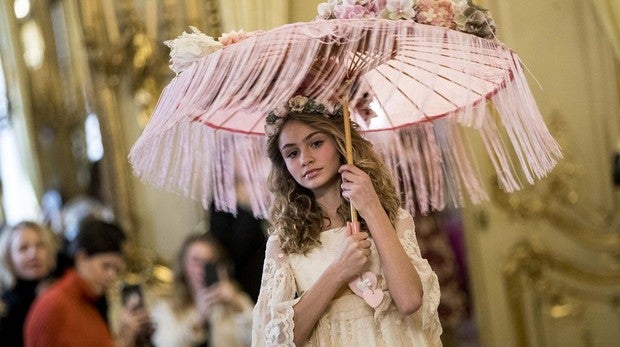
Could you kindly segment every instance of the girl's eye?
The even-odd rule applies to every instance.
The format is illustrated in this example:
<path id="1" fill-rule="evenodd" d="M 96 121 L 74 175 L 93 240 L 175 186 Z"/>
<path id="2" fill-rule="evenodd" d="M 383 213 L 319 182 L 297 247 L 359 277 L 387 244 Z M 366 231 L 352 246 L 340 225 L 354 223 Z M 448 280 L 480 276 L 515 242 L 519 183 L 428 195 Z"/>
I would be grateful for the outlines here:
<path id="1" fill-rule="evenodd" d="M 316 148 L 320 147 L 323 142 L 323 140 L 319 140 L 312 142 L 311 145 L 312 148 Z"/>
<path id="2" fill-rule="evenodd" d="M 295 151 L 291 151 L 286 154 L 285 157 L 290 158 L 294 158 L 297 154 L 298 153 L 295 149 Z"/>

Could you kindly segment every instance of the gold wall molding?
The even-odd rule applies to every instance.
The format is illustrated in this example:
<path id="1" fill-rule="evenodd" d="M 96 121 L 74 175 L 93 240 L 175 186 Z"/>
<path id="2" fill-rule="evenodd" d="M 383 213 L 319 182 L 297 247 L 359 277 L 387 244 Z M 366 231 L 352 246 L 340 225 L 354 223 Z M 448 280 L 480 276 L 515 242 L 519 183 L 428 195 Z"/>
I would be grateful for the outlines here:
<path id="1" fill-rule="evenodd" d="M 104 150 L 100 167 L 103 184 L 103 201 L 114 210 L 115 217 L 133 238 L 137 235 L 136 200 L 127 161 L 128 142 L 138 135 L 128 133 L 126 119 L 136 119 L 143 127 L 164 85 L 174 75 L 168 67 L 168 48 L 161 42 L 175 37 L 190 25 L 199 26 L 205 32 L 216 36 L 220 34 L 218 2 L 214 0 L 85 0 L 30 0 L 31 10 L 23 17 L 18 18 L 13 10 L 13 1 L 2 2 L 0 17 L 4 44 L 0 49 L 6 70 L 10 72 L 7 79 L 11 91 L 12 123 L 20 132 L 20 140 L 34 145 L 23 151 L 34 158 L 26 161 L 37 194 L 40 198 L 47 188 L 58 189 L 67 200 L 85 193 L 90 164 L 86 156 L 86 143 L 84 125 L 87 115 L 94 114 L 98 117 Z M 40 34 L 37 40 L 23 40 L 24 28 L 36 28 L 32 32 Z M 25 59 L 26 51 L 36 49 L 40 61 L 35 64 Z"/>
<path id="2" fill-rule="evenodd" d="M 25 165 L 37 196 L 42 196 L 47 189 L 56 189 L 68 197 L 79 194 L 84 188 L 80 181 L 81 174 L 87 171 L 86 163 L 80 157 L 80 122 L 84 117 L 80 88 L 75 84 L 74 75 L 67 73 L 65 67 L 72 65 L 67 52 L 59 52 L 66 42 L 63 30 L 65 26 L 57 24 L 51 10 L 58 7 L 59 2 L 51 3 L 33 0 L 30 12 L 24 18 L 16 18 L 11 1 L 3 2 L 2 16 L 2 53 L 7 74 L 7 86 L 10 91 L 8 96 L 11 104 L 12 125 L 19 135 Z M 29 55 L 38 57 L 26 59 Z"/>
<path id="3" fill-rule="evenodd" d="M 579 328 L 575 335 L 582 339 L 582 345 L 588 346 L 592 344 L 591 338 L 597 328 L 589 325 L 586 311 L 594 307 L 593 303 L 606 307 L 617 313 L 615 318 L 620 324 L 620 269 L 587 269 L 559 257 L 542 245 L 528 241 L 521 241 L 513 246 L 508 257 L 503 270 L 504 283 L 508 296 L 510 308 L 517 333 L 519 346 L 547 346 L 546 336 L 559 336 L 555 331 L 544 331 L 550 327 L 539 322 L 550 319 L 557 321 L 570 318 L 574 320 Z"/>
<path id="4" fill-rule="evenodd" d="M 106 84 L 116 88 L 125 80 L 129 82 L 133 101 L 137 109 L 136 116 L 142 127 L 146 124 L 164 85 L 174 75 L 168 67 L 169 51 L 162 42 L 174 38 L 190 26 L 196 26 L 209 35 L 217 37 L 221 32 L 221 24 L 218 1 L 214 0 L 159 1 L 129 0 L 109 1 L 101 0 L 77 2 L 81 20 L 84 39 L 92 71 L 102 75 Z"/>
<path id="5" fill-rule="evenodd" d="M 620 205 L 616 202 L 617 206 L 607 211 L 592 209 L 587 210 L 579 205 L 580 197 L 577 189 L 582 169 L 574 160 L 562 129 L 561 116 L 557 111 L 551 115 L 550 128 L 563 149 L 564 157 L 547 177 L 537 182 L 535 186 L 527 187 L 520 191 L 508 194 L 498 190 L 494 194 L 493 199 L 501 209 L 512 217 L 527 220 L 545 220 L 551 223 L 557 231 L 564 234 L 573 240 L 590 248 L 620 256 Z"/>
<path id="6" fill-rule="evenodd" d="M 161 42 L 175 37 L 189 25 L 199 26 L 204 32 L 215 35 L 219 34 L 219 19 L 217 1 L 213 0 L 203 1 L 138 1 L 128 0 L 110 1 L 101 1 L 75 1 L 75 7 L 80 19 L 92 84 L 89 94 L 92 104 L 96 106 L 97 113 L 100 118 L 102 135 L 105 150 L 104 165 L 110 188 L 109 192 L 117 219 L 136 238 L 134 230 L 138 230 L 136 212 L 134 205 L 135 199 L 130 182 L 131 174 L 127 160 L 127 138 L 131 138 L 122 127 L 124 117 L 135 117 L 141 129 L 146 124 L 163 86 L 174 75 L 168 67 L 168 49 Z M 127 105 L 133 105 L 133 109 L 128 113 Z M 122 92 L 129 88 L 130 96 Z"/>

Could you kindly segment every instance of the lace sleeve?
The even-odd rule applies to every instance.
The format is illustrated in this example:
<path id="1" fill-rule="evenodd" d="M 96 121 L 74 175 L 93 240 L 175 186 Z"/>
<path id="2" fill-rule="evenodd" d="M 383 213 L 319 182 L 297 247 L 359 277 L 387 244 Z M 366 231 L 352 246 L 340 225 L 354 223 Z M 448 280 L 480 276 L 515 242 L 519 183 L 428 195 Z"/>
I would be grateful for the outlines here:
<path id="1" fill-rule="evenodd" d="M 442 330 L 438 315 L 438 307 L 440 300 L 440 289 L 437 276 L 431 268 L 427 260 L 422 258 L 415 232 L 415 226 L 412 216 L 404 210 L 400 210 L 396 225 L 396 229 L 399 238 L 407 254 L 411 260 L 419 275 L 422 283 L 423 291 L 423 300 L 422 307 L 413 315 L 415 320 L 418 320 L 427 337 L 432 337 L 433 341 L 432 345 L 441 345 L 440 338 Z"/>
<path id="2" fill-rule="evenodd" d="M 293 337 L 293 331 L 294 323 L 293 319 L 294 313 L 293 307 L 299 299 L 295 298 L 296 288 L 295 280 L 289 262 L 288 256 L 281 251 L 279 240 L 273 235 L 268 239 L 263 270 L 261 287 L 258 299 L 253 312 L 252 345 L 257 347 L 280 346 L 294 346 Z"/>

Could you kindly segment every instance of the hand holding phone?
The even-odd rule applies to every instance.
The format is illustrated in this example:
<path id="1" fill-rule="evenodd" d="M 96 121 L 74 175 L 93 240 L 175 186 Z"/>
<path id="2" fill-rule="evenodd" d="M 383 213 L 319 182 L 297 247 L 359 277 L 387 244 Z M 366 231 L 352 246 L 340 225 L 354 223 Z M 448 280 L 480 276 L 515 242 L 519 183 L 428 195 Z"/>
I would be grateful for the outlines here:
<path id="1" fill-rule="evenodd" d="M 214 262 L 206 262 L 204 266 L 204 284 L 208 287 L 218 282 L 219 281 L 218 268 L 218 263 Z"/>
<path id="2" fill-rule="evenodd" d="M 121 318 L 121 331 L 126 332 L 123 334 L 130 334 L 125 337 L 134 341 L 134 346 L 154 346 L 151 340 L 151 338 L 155 330 L 148 311 L 146 308 L 144 296 L 142 288 L 140 284 L 128 283 L 123 283 L 121 290 L 121 300 L 123 307 Z"/>
<path id="3" fill-rule="evenodd" d="M 132 284 L 124 283 L 122 287 L 121 293 L 121 297 L 122 305 L 125 306 L 131 301 L 138 303 L 132 308 L 137 308 L 144 307 L 144 297 L 141 286 L 138 284 Z"/>

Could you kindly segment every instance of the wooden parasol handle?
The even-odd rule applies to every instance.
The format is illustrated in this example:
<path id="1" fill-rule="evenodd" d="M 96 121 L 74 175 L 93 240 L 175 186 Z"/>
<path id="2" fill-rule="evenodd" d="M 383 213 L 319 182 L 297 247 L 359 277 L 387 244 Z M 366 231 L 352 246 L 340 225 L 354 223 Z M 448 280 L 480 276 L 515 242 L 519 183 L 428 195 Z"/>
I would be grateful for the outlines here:
<path id="1" fill-rule="evenodd" d="M 352 150 L 351 135 L 351 128 L 350 119 L 349 104 L 348 95 L 345 94 L 342 101 L 343 101 L 342 108 L 343 106 L 343 122 L 345 138 L 345 147 L 347 164 L 353 164 Z M 350 204 L 351 222 L 356 223 L 358 222 L 358 218 L 357 212 L 353 204 Z"/>

